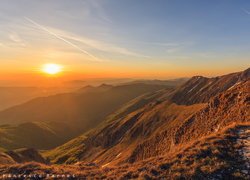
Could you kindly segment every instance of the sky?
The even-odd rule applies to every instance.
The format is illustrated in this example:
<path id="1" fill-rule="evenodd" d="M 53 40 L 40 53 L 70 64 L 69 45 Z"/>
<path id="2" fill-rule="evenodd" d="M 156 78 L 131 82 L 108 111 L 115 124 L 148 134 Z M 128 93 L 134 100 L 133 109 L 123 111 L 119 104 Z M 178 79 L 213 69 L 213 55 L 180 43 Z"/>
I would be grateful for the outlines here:
<path id="1" fill-rule="evenodd" d="M 245 0 L 137 0 L 29 0 L 0 0 L 0 74 L 2 79 L 6 78 L 35 77 L 41 74 L 40 69 L 43 64 L 50 63 L 57 63 L 62 65 L 64 69 L 64 75 L 69 77 L 102 78 L 110 77 L 117 78 L 125 77 L 134 78 L 157 78 L 162 79 L 167 78 L 188 77 L 194 75 L 214 76 L 245 69 L 249 67 L 250 43 L 250 1 Z"/>

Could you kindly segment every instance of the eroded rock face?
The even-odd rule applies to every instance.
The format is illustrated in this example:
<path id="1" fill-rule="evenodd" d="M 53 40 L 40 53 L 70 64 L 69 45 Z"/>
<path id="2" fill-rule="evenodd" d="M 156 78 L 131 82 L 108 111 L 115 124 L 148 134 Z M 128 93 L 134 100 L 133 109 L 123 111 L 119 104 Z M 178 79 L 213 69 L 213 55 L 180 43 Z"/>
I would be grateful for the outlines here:
<path id="1" fill-rule="evenodd" d="M 174 103 L 185 105 L 189 105 L 197 103 L 204 103 L 208 102 L 210 98 L 230 88 L 232 88 L 239 83 L 244 81 L 248 81 L 250 77 L 250 68 L 242 72 L 236 73 L 213 78 L 207 78 L 200 76 L 196 76 L 192 78 L 173 94 L 172 98 L 171 98 Z"/>
<path id="2" fill-rule="evenodd" d="M 246 81 L 239 83 L 235 86 L 220 94 L 210 100 L 204 109 L 203 109 L 188 119 L 186 121 L 178 130 L 175 136 L 175 143 L 184 143 L 187 141 L 204 136 L 217 131 L 228 125 L 232 123 L 242 123 L 250 121 L 250 111 L 249 113 L 250 105 L 250 81 Z"/>

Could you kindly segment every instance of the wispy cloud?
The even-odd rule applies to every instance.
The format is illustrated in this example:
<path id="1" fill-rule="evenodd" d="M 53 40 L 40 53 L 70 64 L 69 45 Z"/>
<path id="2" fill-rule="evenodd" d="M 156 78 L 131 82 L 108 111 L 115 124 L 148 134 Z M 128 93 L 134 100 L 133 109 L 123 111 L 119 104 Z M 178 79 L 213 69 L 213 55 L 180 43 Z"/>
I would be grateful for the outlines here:
<path id="1" fill-rule="evenodd" d="M 249 15 L 250 15 L 250 11 L 247 10 L 243 8 L 242 11 L 243 9 L 243 13 L 244 12 Z"/>
<path id="2" fill-rule="evenodd" d="M 173 48 L 187 46 L 191 46 L 195 44 L 194 42 L 155 42 L 139 41 L 130 41 L 128 42 L 122 42 L 120 43 L 127 44 L 138 44 L 143 45 L 156 46 L 169 48 Z"/>
<path id="3" fill-rule="evenodd" d="M 103 61 L 87 51 L 78 45 L 78 44 L 82 44 L 89 48 L 100 51 L 111 53 L 113 53 L 137 57 L 148 58 L 150 57 L 131 51 L 127 49 L 113 44 L 107 43 L 82 36 L 71 33 L 64 30 L 59 29 L 50 27 L 46 27 L 42 25 L 27 17 L 25 17 L 25 19 L 35 26 L 41 30 L 42 30 L 64 42 L 78 50 L 86 54 L 92 58 L 92 60 L 99 61 Z"/>
<path id="4" fill-rule="evenodd" d="M 112 23 L 112 21 L 110 17 L 109 17 L 100 3 L 100 1 L 96 0 L 92 1 L 94 0 L 87 0 L 86 3 L 87 4 L 93 8 L 94 12 L 98 17 L 99 18 L 104 21 L 110 23 Z"/>
<path id="5" fill-rule="evenodd" d="M 105 52 L 114 53 L 130 56 L 141 57 L 148 58 L 148 56 L 142 55 L 138 53 L 134 52 L 122 47 L 108 43 L 107 43 L 100 41 L 95 40 L 81 36 L 70 33 L 63 31 L 59 31 L 60 35 L 65 38 L 68 39 L 75 41 L 76 41 L 85 45 L 91 48 L 101 51 Z"/>
<path id="6" fill-rule="evenodd" d="M 175 53 L 180 51 L 182 49 L 179 47 L 173 47 L 169 48 L 165 51 L 170 54 L 171 53 Z"/>
<path id="7" fill-rule="evenodd" d="M 91 57 L 93 59 L 91 60 L 100 61 L 100 59 L 99 59 L 95 56 L 85 50 L 81 48 L 75 44 L 69 41 L 57 34 L 51 31 L 47 28 L 39 24 L 33 20 L 27 17 L 24 18 L 31 23 L 36 26 L 40 29 L 52 35 L 60 40 L 61 40 L 69 45 L 74 48 L 78 50 Z"/>
<path id="8" fill-rule="evenodd" d="M 26 45 L 23 40 L 23 38 L 22 40 L 18 34 L 14 32 L 10 32 L 8 35 L 10 40 L 16 44 L 20 46 L 25 47 Z"/>

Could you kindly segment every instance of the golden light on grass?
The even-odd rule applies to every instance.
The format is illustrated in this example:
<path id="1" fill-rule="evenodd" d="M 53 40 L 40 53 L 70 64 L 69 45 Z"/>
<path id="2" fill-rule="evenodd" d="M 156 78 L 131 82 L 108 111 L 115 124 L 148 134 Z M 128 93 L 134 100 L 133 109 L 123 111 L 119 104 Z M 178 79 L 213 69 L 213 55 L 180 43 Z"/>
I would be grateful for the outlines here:
<path id="1" fill-rule="evenodd" d="M 50 75 L 54 75 L 60 73 L 62 70 L 62 66 L 58 64 L 48 63 L 50 64 L 47 64 L 43 65 L 42 70 L 43 72 Z"/>

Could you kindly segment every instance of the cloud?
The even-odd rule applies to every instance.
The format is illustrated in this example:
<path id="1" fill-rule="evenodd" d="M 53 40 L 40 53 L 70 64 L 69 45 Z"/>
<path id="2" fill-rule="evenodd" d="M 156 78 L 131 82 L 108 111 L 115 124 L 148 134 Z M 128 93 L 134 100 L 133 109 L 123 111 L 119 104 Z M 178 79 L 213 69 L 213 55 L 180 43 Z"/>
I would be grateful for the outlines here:
<path id="1" fill-rule="evenodd" d="M 26 45 L 24 42 L 17 33 L 13 32 L 12 32 L 8 34 L 10 40 L 16 44 L 21 45 L 19 46 L 25 47 Z"/>
<path id="2" fill-rule="evenodd" d="M 147 42 L 147 44 L 155 45 L 162 46 L 172 47 L 176 47 L 182 45 L 182 43 L 168 43 L 154 42 Z"/>
<path id="3" fill-rule="evenodd" d="M 81 48 L 75 44 L 65 39 L 59 35 L 51 31 L 47 28 L 41 25 L 29 18 L 25 17 L 25 19 L 31 23 L 36 26 L 40 29 L 52 35 L 58 39 L 66 43 L 72 47 L 73 47 L 78 50 L 89 56 L 94 60 L 97 61 L 101 61 L 98 58 L 85 50 Z"/>
<path id="4" fill-rule="evenodd" d="M 131 41 L 129 42 L 122 42 L 125 43 L 136 44 L 145 45 L 156 46 L 160 46 L 168 48 L 173 48 L 177 47 L 190 46 L 196 43 L 192 42 L 155 42 L 139 41 Z"/>
<path id="5" fill-rule="evenodd" d="M 242 9 L 246 14 L 250 15 L 250 11 L 246 10 L 247 9 Z"/>
<path id="6" fill-rule="evenodd" d="M 169 48 L 165 51 L 168 53 L 175 53 L 181 50 L 181 48 L 179 47 L 172 47 L 174 48 Z"/>
<path id="7" fill-rule="evenodd" d="M 104 21 L 110 23 L 112 23 L 112 21 L 110 17 L 109 17 L 100 3 L 100 1 L 96 0 L 92 1 L 94 0 L 87 0 L 86 2 L 93 10 L 93 11 L 98 17 L 99 18 Z"/>
<path id="8" fill-rule="evenodd" d="M 81 43 L 94 49 L 105 52 L 120 54 L 130 56 L 141 57 L 148 58 L 148 56 L 145 56 L 129 50 L 125 48 L 119 47 L 119 46 L 95 40 L 84 37 L 69 33 L 65 32 L 61 32 L 61 35 L 65 38 L 73 40 Z"/>
<path id="9" fill-rule="evenodd" d="M 110 53 L 122 54 L 123 55 L 139 57 L 148 58 L 148 56 L 145 56 L 129 50 L 128 49 L 111 44 L 96 40 L 92 39 L 82 36 L 78 35 L 59 29 L 48 27 L 46 27 L 40 24 L 29 18 L 25 17 L 26 20 L 40 29 L 50 34 L 64 42 L 87 55 L 91 57 L 92 57 L 93 60 L 97 61 L 101 61 L 101 60 L 78 45 L 76 44 L 82 44 L 92 49 Z"/>

